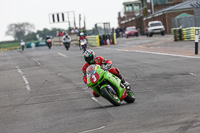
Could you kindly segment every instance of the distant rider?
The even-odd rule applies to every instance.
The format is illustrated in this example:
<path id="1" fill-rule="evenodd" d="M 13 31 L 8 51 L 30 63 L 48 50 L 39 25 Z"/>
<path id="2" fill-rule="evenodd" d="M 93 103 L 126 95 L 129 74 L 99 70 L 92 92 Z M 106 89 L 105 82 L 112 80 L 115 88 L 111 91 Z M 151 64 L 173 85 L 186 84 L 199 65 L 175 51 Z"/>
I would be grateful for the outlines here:
<path id="1" fill-rule="evenodd" d="M 52 45 L 51 38 L 48 34 L 46 37 L 46 43 L 49 48 L 50 49 Z"/>
<path id="2" fill-rule="evenodd" d="M 68 50 L 69 46 L 66 45 L 70 45 L 71 41 L 71 40 L 70 36 L 66 33 L 64 33 L 62 41 L 64 46 L 65 46 L 66 50 Z"/>
<path id="3" fill-rule="evenodd" d="M 20 43 L 22 51 L 24 51 L 24 49 L 25 43 L 22 39 Z"/>
<path id="4" fill-rule="evenodd" d="M 49 35 L 46 36 L 46 41 L 49 39 L 51 39 Z"/>
<path id="5" fill-rule="evenodd" d="M 80 41 L 83 39 L 87 39 L 86 40 L 88 44 L 88 40 L 86 35 L 82 32 L 81 31 L 79 38 L 79 46 L 81 49 L 80 45 Z"/>
<path id="6" fill-rule="evenodd" d="M 128 89 L 129 83 L 125 81 L 122 77 L 118 68 L 111 68 L 112 64 L 112 61 L 111 60 L 107 60 L 104 58 L 100 56 L 96 57 L 95 52 L 92 50 L 89 49 L 85 51 L 84 54 L 84 58 L 86 62 L 83 66 L 82 69 L 83 75 L 84 73 L 83 78 L 83 80 L 85 84 L 87 84 L 87 80 L 86 71 L 87 67 L 92 64 L 96 64 L 101 65 L 99 66 L 105 65 L 105 67 L 108 71 L 116 76 L 121 79 L 121 83 L 127 88 L 127 91 L 129 91 Z M 93 90 L 93 94 L 95 97 L 99 97 L 99 95 L 94 91 Z"/>

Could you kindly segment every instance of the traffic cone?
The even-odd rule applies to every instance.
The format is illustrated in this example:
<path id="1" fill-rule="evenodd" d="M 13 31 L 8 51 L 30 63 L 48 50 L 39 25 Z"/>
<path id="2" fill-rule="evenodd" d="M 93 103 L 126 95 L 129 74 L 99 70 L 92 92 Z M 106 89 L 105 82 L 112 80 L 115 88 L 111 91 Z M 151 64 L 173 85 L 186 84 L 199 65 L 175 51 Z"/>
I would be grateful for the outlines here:
<path id="1" fill-rule="evenodd" d="M 113 44 L 113 42 L 111 38 L 110 40 L 110 44 Z"/>

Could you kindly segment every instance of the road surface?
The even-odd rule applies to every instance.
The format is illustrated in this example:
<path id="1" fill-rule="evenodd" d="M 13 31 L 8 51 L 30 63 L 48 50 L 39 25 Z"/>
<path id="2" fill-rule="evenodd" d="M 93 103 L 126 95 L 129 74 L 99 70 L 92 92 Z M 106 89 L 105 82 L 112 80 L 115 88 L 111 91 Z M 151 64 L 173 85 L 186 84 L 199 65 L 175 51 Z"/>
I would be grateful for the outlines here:
<path id="1" fill-rule="evenodd" d="M 150 39 L 143 37 L 138 38 L 118 39 L 118 45 L 113 45 L 98 47 L 92 47 L 97 56 L 102 56 L 113 61 L 113 67 L 118 67 L 122 75 L 131 85 L 136 97 L 136 101 L 132 104 L 127 104 L 124 102 L 120 107 L 115 107 L 102 98 L 92 98 L 92 90 L 88 88 L 83 82 L 81 69 L 84 62 L 82 51 L 76 46 L 71 46 L 68 52 L 63 46 L 54 47 L 50 50 L 46 47 L 35 48 L 35 50 L 29 49 L 25 49 L 25 51 L 14 51 L 0 52 L 0 133 L 120 133 L 199 133 L 200 127 L 200 58 L 184 56 L 178 56 L 156 53 L 157 51 L 152 52 L 138 51 L 133 49 L 136 47 L 143 47 L 156 42 L 156 38 Z"/>

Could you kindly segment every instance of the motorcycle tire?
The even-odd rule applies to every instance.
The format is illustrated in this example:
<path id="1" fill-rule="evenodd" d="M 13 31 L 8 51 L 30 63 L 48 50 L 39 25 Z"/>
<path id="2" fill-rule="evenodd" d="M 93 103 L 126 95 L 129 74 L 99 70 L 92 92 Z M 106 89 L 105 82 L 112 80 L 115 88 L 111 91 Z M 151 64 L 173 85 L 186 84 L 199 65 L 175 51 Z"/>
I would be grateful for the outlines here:
<path id="1" fill-rule="evenodd" d="M 131 91 L 126 93 L 128 94 L 127 97 L 123 100 L 128 103 L 133 103 L 135 100 L 135 96 L 133 92 Z"/>
<path id="2" fill-rule="evenodd" d="M 83 54 L 86 50 L 86 49 L 85 45 L 82 46 L 83 52 Z"/>
<path id="3" fill-rule="evenodd" d="M 121 102 L 117 95 L 112 94 L 108 89 L 109 88 L 106 87 L 102 88 L 101 93 L 103 96 L 105 98 L 111 103 L 115 106 L 120 106 L 121 104 Z"/>

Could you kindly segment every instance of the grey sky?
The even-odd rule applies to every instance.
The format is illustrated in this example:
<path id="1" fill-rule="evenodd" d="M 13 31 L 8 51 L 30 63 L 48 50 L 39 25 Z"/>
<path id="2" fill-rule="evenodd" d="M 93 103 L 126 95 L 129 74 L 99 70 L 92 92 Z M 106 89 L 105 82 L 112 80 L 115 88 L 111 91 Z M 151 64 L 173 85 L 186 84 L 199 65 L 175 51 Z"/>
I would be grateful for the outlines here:
<path id="1" fill-rule="evenodd" d="M 109 22 L 111 23 L 111 27 L 117 27 L 117 13 L 122 10 L 122 3 L 130 0 L 1 0 L 0 9 L 0 16 L 1 20 L 0 29 L 0 41 L 13 39 L 10 37 L 5 36 L 5 31 L 7 30 L 7 26 L 12 23 L 30 22 L 31 23 L 35 25 L 36 29 L 36 30 L 45 28 L 50 28 L 54 27 L 59 28 L 64 28 L 66 29 L 68 27 L 67 23 L 53 24 L 49 24 L 49 14 L 52 13 L 70 11 L 75 11 L 77 24 L 78 26 L 78 14 L 80 14 L 85 15 L 86 19 L 86 27 L 90 29 L 93 27 L 95 23 L 100 22 Z"/>

